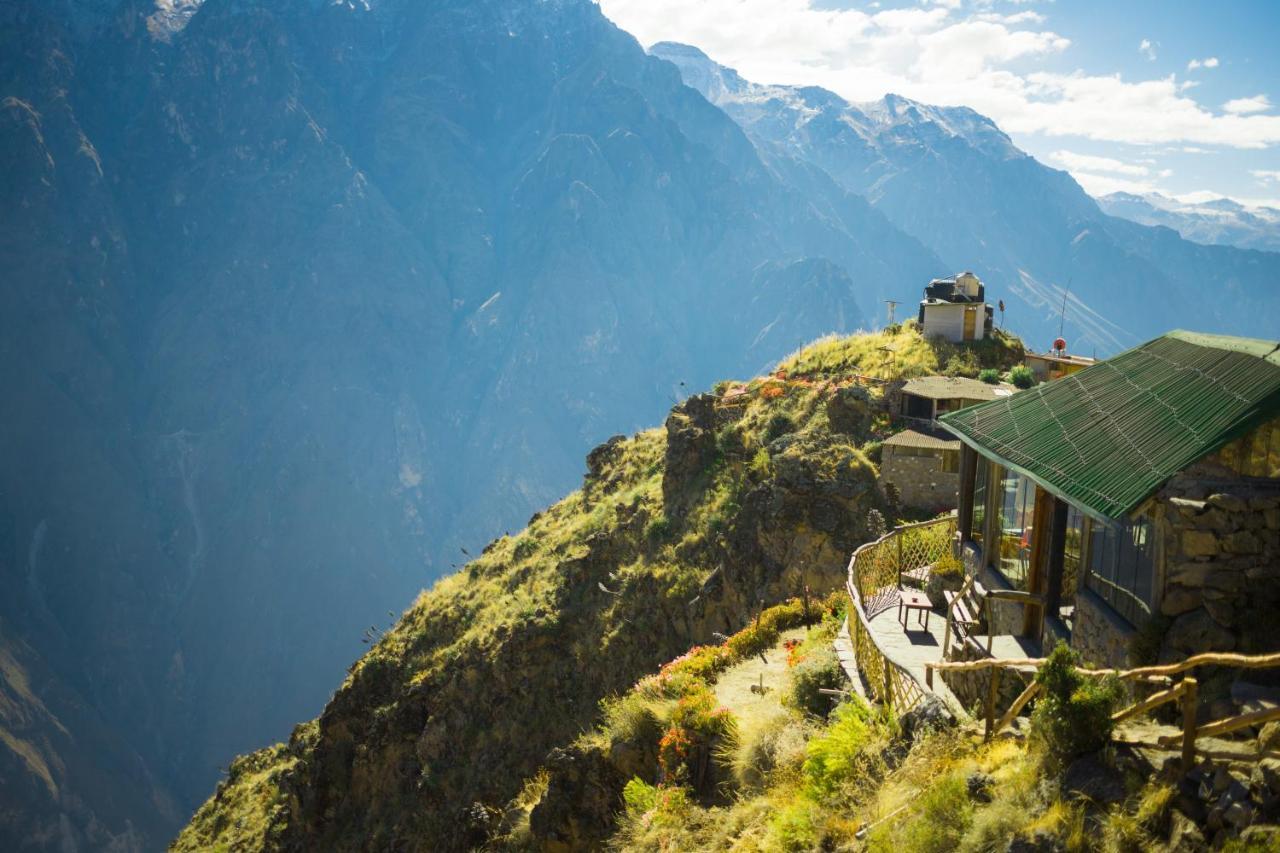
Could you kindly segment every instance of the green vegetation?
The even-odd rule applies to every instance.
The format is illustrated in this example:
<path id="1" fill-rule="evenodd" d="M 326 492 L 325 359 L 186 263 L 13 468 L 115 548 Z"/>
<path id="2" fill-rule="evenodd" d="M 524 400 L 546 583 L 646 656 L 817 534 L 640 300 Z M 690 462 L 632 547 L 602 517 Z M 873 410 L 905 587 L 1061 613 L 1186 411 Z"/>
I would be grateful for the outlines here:
<path id="1" fill-rule="evenodd" d="M 983 382 L 989 384 L 997 384 L 1000 380 L 1000 371 L 994 368 L 985 368 L 980 371 L 978 375 L 978 379 Z"/>
<path id="2" fill-rule="evenodd" d="M 1113 726 L 1111 715 L 1124 695 L 1120 684 L 1113 678 L 1086 677 L 1079 672 L 1079 655 L 1060 641 L 1036 676 L 1036 680 L 1043 685 L 1044 693 L 1032 717 L 1033 732 L 1044 745 L 1051 757 L 1064 762 L 1080 755 L 1100 750 L 1109 742 Z"/>
<path id="3" fill-rule="evenodd" d="M 1020 389 L 1027 389 L 1031 387 L 1035 384 L 1035 377 L 1030 368 L 1024 365 L 1017 365 L 1009 371 L 1009 376 L 1010 382 Z"/>

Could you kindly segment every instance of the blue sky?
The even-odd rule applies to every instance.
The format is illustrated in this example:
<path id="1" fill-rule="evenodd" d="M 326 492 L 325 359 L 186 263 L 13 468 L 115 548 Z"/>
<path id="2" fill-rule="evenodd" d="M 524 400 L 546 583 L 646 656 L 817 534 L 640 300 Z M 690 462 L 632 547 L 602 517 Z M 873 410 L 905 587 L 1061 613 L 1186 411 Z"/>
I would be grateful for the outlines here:
<path id="1" fill-rule="evenodd" d="M 1280 0 L 1217 3 L 1096 0 L 927 0 L 920 2 L 825 0 L 598 0 L 605 13 L 647 45 L 662 39 L 690 42 L 755 82 L 823 85 L 856 102 L 895 92 L 930 103 L 968 105 L 995 119 L 1020 147 L 1052 166 L 1069 170 L 1090 193 L 1159 191 L 1191 202 L 1224 196 L 1248 203 L 1280 206 L 1280 55 L 1275 44 L 1280 32 Z"/>

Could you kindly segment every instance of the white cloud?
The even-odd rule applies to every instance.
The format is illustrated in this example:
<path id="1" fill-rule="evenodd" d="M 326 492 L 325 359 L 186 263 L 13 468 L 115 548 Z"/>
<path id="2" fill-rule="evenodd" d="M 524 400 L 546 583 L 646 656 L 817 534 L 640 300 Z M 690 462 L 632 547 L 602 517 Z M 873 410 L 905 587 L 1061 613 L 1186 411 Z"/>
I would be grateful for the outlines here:
<path id="1" fill-rule="evenodd" d="M 1204 68 L 1211 69 L 1216 68 L 1220 65 L 1218 57 L 1208 57 L 1202 60 L 1194 58 L 1188 62 L 1187 67 L 1188 71 Z"/>
<path id="2" fill-rule="evenodd" d="M 1122 175 L 1137 176 L 1147 176 L 1151 171 L 1147 166 L 1129 163 L 1109 157 L 1081 154 L 1065 150 L 1056 150 L 1049 155 L 1049 159 L 1063 166 L 1073 172 L 1077 170 L 1096 172 L 1104 172 Z"/>
<path id="3" fill-rule="evenodd" d="M 1260 184 L 1275 183 L 1280 184 L 1280 170 L 1251 170 L 1250 174 L 1256 178 Z"/>
<path id="4" fill-rule="evenodd" d="M 1218 145 L 1239 148 L 1260 148 L 1280 142 L 1280 117 L 1262 114 L 1224 114 L 1199 104 L 1175 77 L 1128 81 L 1119 75 L 1015 71 L 1012 67 L 1062 54 L 1072 42 L 1034 20 L 1011 15 L 971 14 L 937 6 L 919 6 L 874 12 L 857 9 L 818 8 L 814 0 L 598 0 L 607 15 L 646 44 L 666 39 L 694 44 L 755 82 L 823 86 L 855 101 L 873 100 L 891 92 L 935 104 L 969 106 L 994 119 L 1006 132 L 1084 137 L 1095 141 L 1158 144 Z"/>
<path id="5" fill-rule="evenodd" d="M 1271 109 L 1272 105 L 1266 95 L 1259 94 L 1255 96 L 1235 99 L 1227 101 L 1223 106 L 1223 111 L 1236 115 L 1244 115 L 1253 113 L 1264 112 Z"/>
<path id="6" fill-rule="evenodd" d="M 1159 43 L 1154 43 L 1145 38 L 1141 40 L 1138 49 L 1139 53 L 1143 55 L 1148 61 L 1154 61 L 1157 57 L 1156 49 Z"/>

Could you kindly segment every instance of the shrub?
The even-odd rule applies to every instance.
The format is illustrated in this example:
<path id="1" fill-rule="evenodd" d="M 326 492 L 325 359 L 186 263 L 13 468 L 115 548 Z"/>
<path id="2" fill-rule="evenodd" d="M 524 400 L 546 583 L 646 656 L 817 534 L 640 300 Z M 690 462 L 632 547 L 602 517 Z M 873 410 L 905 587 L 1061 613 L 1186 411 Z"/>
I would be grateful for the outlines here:
<path id="1" fill-rule="evenodd" d="M 833 649 L 826 643 L 812 650 L 791 669 L 789 689 L 784 699 L 788 705 L 804 712 L 825 718 L 833 706 L 832 696 L 822 693 L 822 689 L 838 689 L 844 685 L 844 674 L 838 658 Z"/>
<path id="2" fill-rule="evenodd" d="M 965 573 L 965 568 L 963 562 L 948 550 L 934 562 L 932 569 L 932 573 L 942 578 L 951 578 L 962 577 Z"/>
<path id="3" fill-rule="evenodd" d="M 760 447 L 754 455 L 749 466 L 749 471 L 754 478 L 762 480 L 768 477 L 771 467 L 771 458 L 769 453 L 766 448 Z"/>
<path id="4" fill-rule="evenodd" d="M 744 434 L 740 426 L 734 424 L 720 431 L 716 436 L 717 449 L 722 457 L 736 456 L 745 450 Z"/>
<path id="5" fill-rule="evenodd" d="M 998 370 L 994 368 L 987 368 L 980 371 L 978 375 L 978 379 L 983 382 L 989 384 L 997 384 L 1000 378 L 1000 374 Z"/>
<path id="6" fill-rule="evenodd" d="M 809 739 L 803 770 L 808 787 L 819 796 L 828 796 L 836 792 L 844 783 L 862 775 L 866 765 L 865 748 L 876 739 L 877 729 L 869 708 L 860 700 L 852 699 L 838 706 L 833 713 L 833 720 L 824 732 Z"/>
<path id="7" fill-rule="evenodd" d="M 1024 365 L 1017 365 L 1011 369 L 1009 374 L 1010 380 L 1014 385 L 1020 389 L 1026 389 L 1032 387 L 1035 383 L 1035 377 L 1030 368 Z"/>
<path id="8" fill-rule="evenodd" d="M 802 851 L 815 849 L 818 841 L 818 834 L 815 825 L 815 804 L 801 796 L 789 802 L 775 812 L 769 823 L 769 833 L 770 849 L 777 849 L 787 851 Z"/>
<path id="9" fill-rule="evenodd" d="M 655 786 L 650 785 L 638 777 L 633 777 L 625 786 L 623 790 L 623 799 L 628 813 L 634 816 L 641 816 L 653 810 L 657 804 L 658 790 Z"/>
<path id="10" fill-rule="evenodd" d="M 765 431 L 765 442 L 766 444 L 795 431 L 796 426 L 792 418 L 783 413 L 776 413 L 771 417 L 767 423 Z"/>
<path id="11" fill-rule="evenodd" d="M 683 655 L 665 664 L 660 670 L 659 676 L 670 676 L 675 673 L 683 673 L 700 680 L 707 681 L 732 663 L 730 649 L 723 645 L 717 646 L 695 646 Z"/>
<path id="12" fill-rule="evenodd" d="M 875 851 L 910 851 L 922 853 L 950 853 L 958 848 L 973 819 L 974 806 L 969 798 L 964 774 L 951 773 L 933 782 L 925 789 L 914 805 L 914 813 L 902 823 L 884 823 L 874 829 L 868 840 L 868 849 Z"/>
<path id="13" fill-rule="evenodd" d="M 1101 678 L 1083 676 L 1078 669 L 1079 656 L 1064 643 L 1060 642 L 1035 676 L 1045 691 L 1032 716 L 1032 733 L 1044 743 L 1052 757 L 1064 762 L 1078 756 L 1100 750 L 1109 742 L 1113 727 L 1111 716 L 1122 696 L 1122 689 L 1118 681 L 1111 677 Z"/>
<path id="14" fill-rule="evenodd" d="M 668 727 L 659 744 L 659 763 L 664 781 L 683 780 L 700 781 L 693 777 L 709 755 L 712 748 L 724 739 L 733 737 L 737 731 L 736 721 L 729 709 L 718 707 L 714 695 L 705 685 L 690 691 L 678 701 L 668 721 Z"/>
<path id="15" fill-rule="evenodd" d="M 667 541 L 670 537 L 672 526 L 669 518 L 665 514 L 654 518 L 648 523 L 645 529 L 645 535 L 651 542 L 660 543 Z"/>
<path id="16" fill-rule="evenodd" d="M 731 764 L 734 777 L 741 790 L 758 790 L 764 788 L 770 773 L 776 769 L 792 766 L 797 768 L 803 763 L 809 723 L 799 720 L 782 709 L 777 709 L 775 714 L 760 720 L 741 732 L 727 763 Z"/>
<path id="17" fill-rule="evenodd" d="M 606 732 L 611 740 L 616 741 L 643 744 L 656 744 L 662 732 L 661 723 L 654 709 L 652 699 L 637 691 L 632 691 L 620 697 L 606 699 L 601 702 Z"/>
<path id="18" fill-rule="evenodd" d="M 978 376 L 980 368 L 978 361 L 974 353 L 968 349 L 964 349 L 957 352 L 948 359 L 944 368 L 943 373 L 950 376 L 954 376 L 972 378 Z"/>

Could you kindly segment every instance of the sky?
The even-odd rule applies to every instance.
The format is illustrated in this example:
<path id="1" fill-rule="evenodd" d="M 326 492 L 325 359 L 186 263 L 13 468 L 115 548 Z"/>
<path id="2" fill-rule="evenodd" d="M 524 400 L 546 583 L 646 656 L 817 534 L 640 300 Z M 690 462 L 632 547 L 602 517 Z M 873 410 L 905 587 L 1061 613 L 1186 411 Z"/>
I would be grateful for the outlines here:
<path id="1" fill-rule="evenodd" d="M 856 103 L 894 93 L 931 104 L 968 106 L 994 119 L 1019 147 L 1051 166 L 1069 171 L 1090 194 L 1155 191 L 1190 202 L 1226 197 L 1248 204 L 1280 207 L 1280 50 L 1280 0 L 1178 0 L 675 0 L 597 0 L 605 14 L 647 46 L 662 39 L 695 45 L 755 83 L 821 85 Z"/>

